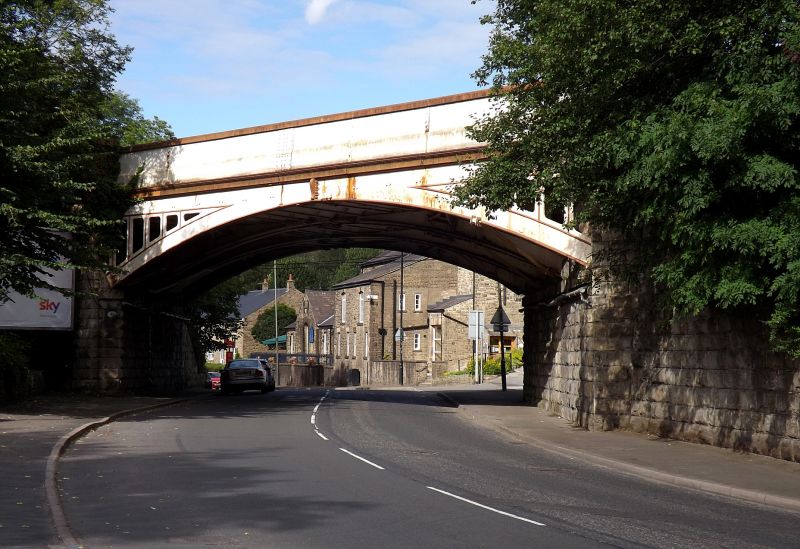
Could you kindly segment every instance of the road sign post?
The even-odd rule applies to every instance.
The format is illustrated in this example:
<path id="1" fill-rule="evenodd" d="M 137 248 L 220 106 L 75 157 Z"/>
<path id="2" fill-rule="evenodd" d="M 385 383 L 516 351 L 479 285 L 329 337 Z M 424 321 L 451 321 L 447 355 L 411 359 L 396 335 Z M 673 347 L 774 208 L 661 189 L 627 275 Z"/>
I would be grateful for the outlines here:
<path id="1" fill-rule="evenodd" d="M 473 349 L 474 379 L 476 383 L 480 384 L 483 380 L 483 374 L 480 360 L 479 351 L 481 347 L 481 340 L 483 339 L 484 311 L 476 310 L 470 310 L 468 318 L 468 338 L 473 341 Z"/>
<path id="2" fill-rule="evenodd" d="M 499 331 L 500 335 L 500 339 L 499 343 L 501 356 L 501 369 L 502 391 L 507 391 L 504 345 L 504 332 L 506 326 L 510 325 L 510 319 L 503 309 L 501 301 L 500 304 L 493 317 L 491 322 L 495 331 Z"/>

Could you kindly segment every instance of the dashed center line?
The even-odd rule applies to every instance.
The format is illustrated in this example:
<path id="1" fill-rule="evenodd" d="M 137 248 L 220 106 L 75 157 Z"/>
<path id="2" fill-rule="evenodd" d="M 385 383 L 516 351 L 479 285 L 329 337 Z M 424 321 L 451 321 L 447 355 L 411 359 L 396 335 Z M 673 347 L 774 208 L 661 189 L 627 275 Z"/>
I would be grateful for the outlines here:
<path id="1" fill-rule="evenodd" d="M 522 517 L 484 505 L 479 503 L 431 486 L 426 487 L 440 493 L 459 500 L 484 509 L 512 518 L 539 526 L 545 526 L 545 524 Z"/>
<path id="2" fill-rule="evenodd" d="M 344 448 L 340 448 L 340 450 L 355 458 L 364 462 L 378 469 L 383 470 L 384 470 L 384 468 L 362 457 L 355 454 Z"/>

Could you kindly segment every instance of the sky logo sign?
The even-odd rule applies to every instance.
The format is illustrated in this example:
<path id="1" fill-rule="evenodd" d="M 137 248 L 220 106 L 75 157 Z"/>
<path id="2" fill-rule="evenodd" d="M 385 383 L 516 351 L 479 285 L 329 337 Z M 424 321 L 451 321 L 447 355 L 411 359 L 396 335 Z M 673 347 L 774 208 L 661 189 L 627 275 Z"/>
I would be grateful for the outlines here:
<path id="1" fill-rule="evenodd" d="M 40 299 L 39 304 L 39 310 L 46 312 L 51 312 L 55 315 L 62 302 L 57 302 L 46 299 Z"/>

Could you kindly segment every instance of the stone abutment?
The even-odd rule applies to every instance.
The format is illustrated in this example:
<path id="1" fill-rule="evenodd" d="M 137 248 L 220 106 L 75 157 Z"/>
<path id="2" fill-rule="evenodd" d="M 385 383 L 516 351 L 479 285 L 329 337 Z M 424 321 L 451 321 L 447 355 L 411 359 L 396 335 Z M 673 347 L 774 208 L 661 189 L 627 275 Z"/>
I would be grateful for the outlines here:
<path id="1" fill-rule="evenodd" d="M 75 365 L 72 377 L 72 390 L 107 393 L 126 392 L 166 394 L 202 384 L 204 380 L 204 356 L 195 350 L 191 341 L 187 319 L 181 316 L 179 308 L 151 302 L 110 289 L 102 275 L 86 274 L 79 277 L 79 290 L 92 296 L 79 298 L 76 317 Z"/>
<path id="2" fill-rule="evenodd" d="M 575 274 L 566 267 L 561 281 L 541 293 L 525 296 L 525 400 L 561 416 L 576 425 L 595 430 L 624 429 L 766 455 L 800 462 L 800 361 L 769 351 L 766 330 L 757 320 L 708 311 L 694 318 L 667 318 L 653 305 L 653 291 L 645 281 L 635 284 L 587 278 L 587 272 Z M 592 236 L 596 250 L 622 244 L 598 234 Z"/>

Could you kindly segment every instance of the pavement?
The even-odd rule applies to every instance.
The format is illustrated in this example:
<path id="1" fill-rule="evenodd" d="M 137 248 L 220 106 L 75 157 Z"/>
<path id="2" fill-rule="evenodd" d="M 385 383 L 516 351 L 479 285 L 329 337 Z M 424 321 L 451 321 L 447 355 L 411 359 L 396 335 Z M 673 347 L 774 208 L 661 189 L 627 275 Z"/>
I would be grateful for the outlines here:
<path id="1" fill-rule="evenodd" d="M 488 379 L 481 385 L 428 386 L 415 389 L 435 392 L 464 418 L 517 440 L 575 459 L 658 483 L 684 487 L 765 505 L 800 514 L 800 464 L 751 454 L 622 431 L 598 432 L 573 427 L 563 419 L 522 402 L 521 371 L 507 376 L 507 391 L 501 391 L 499 378 Z M 92 397 L 69 395 L 45 395 L 24 404 L 0 407 L 0 547 L 76 547 L 64 517 L 56 485 L 58 458 L 66 447 L 85 432 L 124 415 L 151 408 L 167 406 L 206 394 L 207 390 L 194 390 L 173 398 L 129 396 L 111 397 Z"/>

